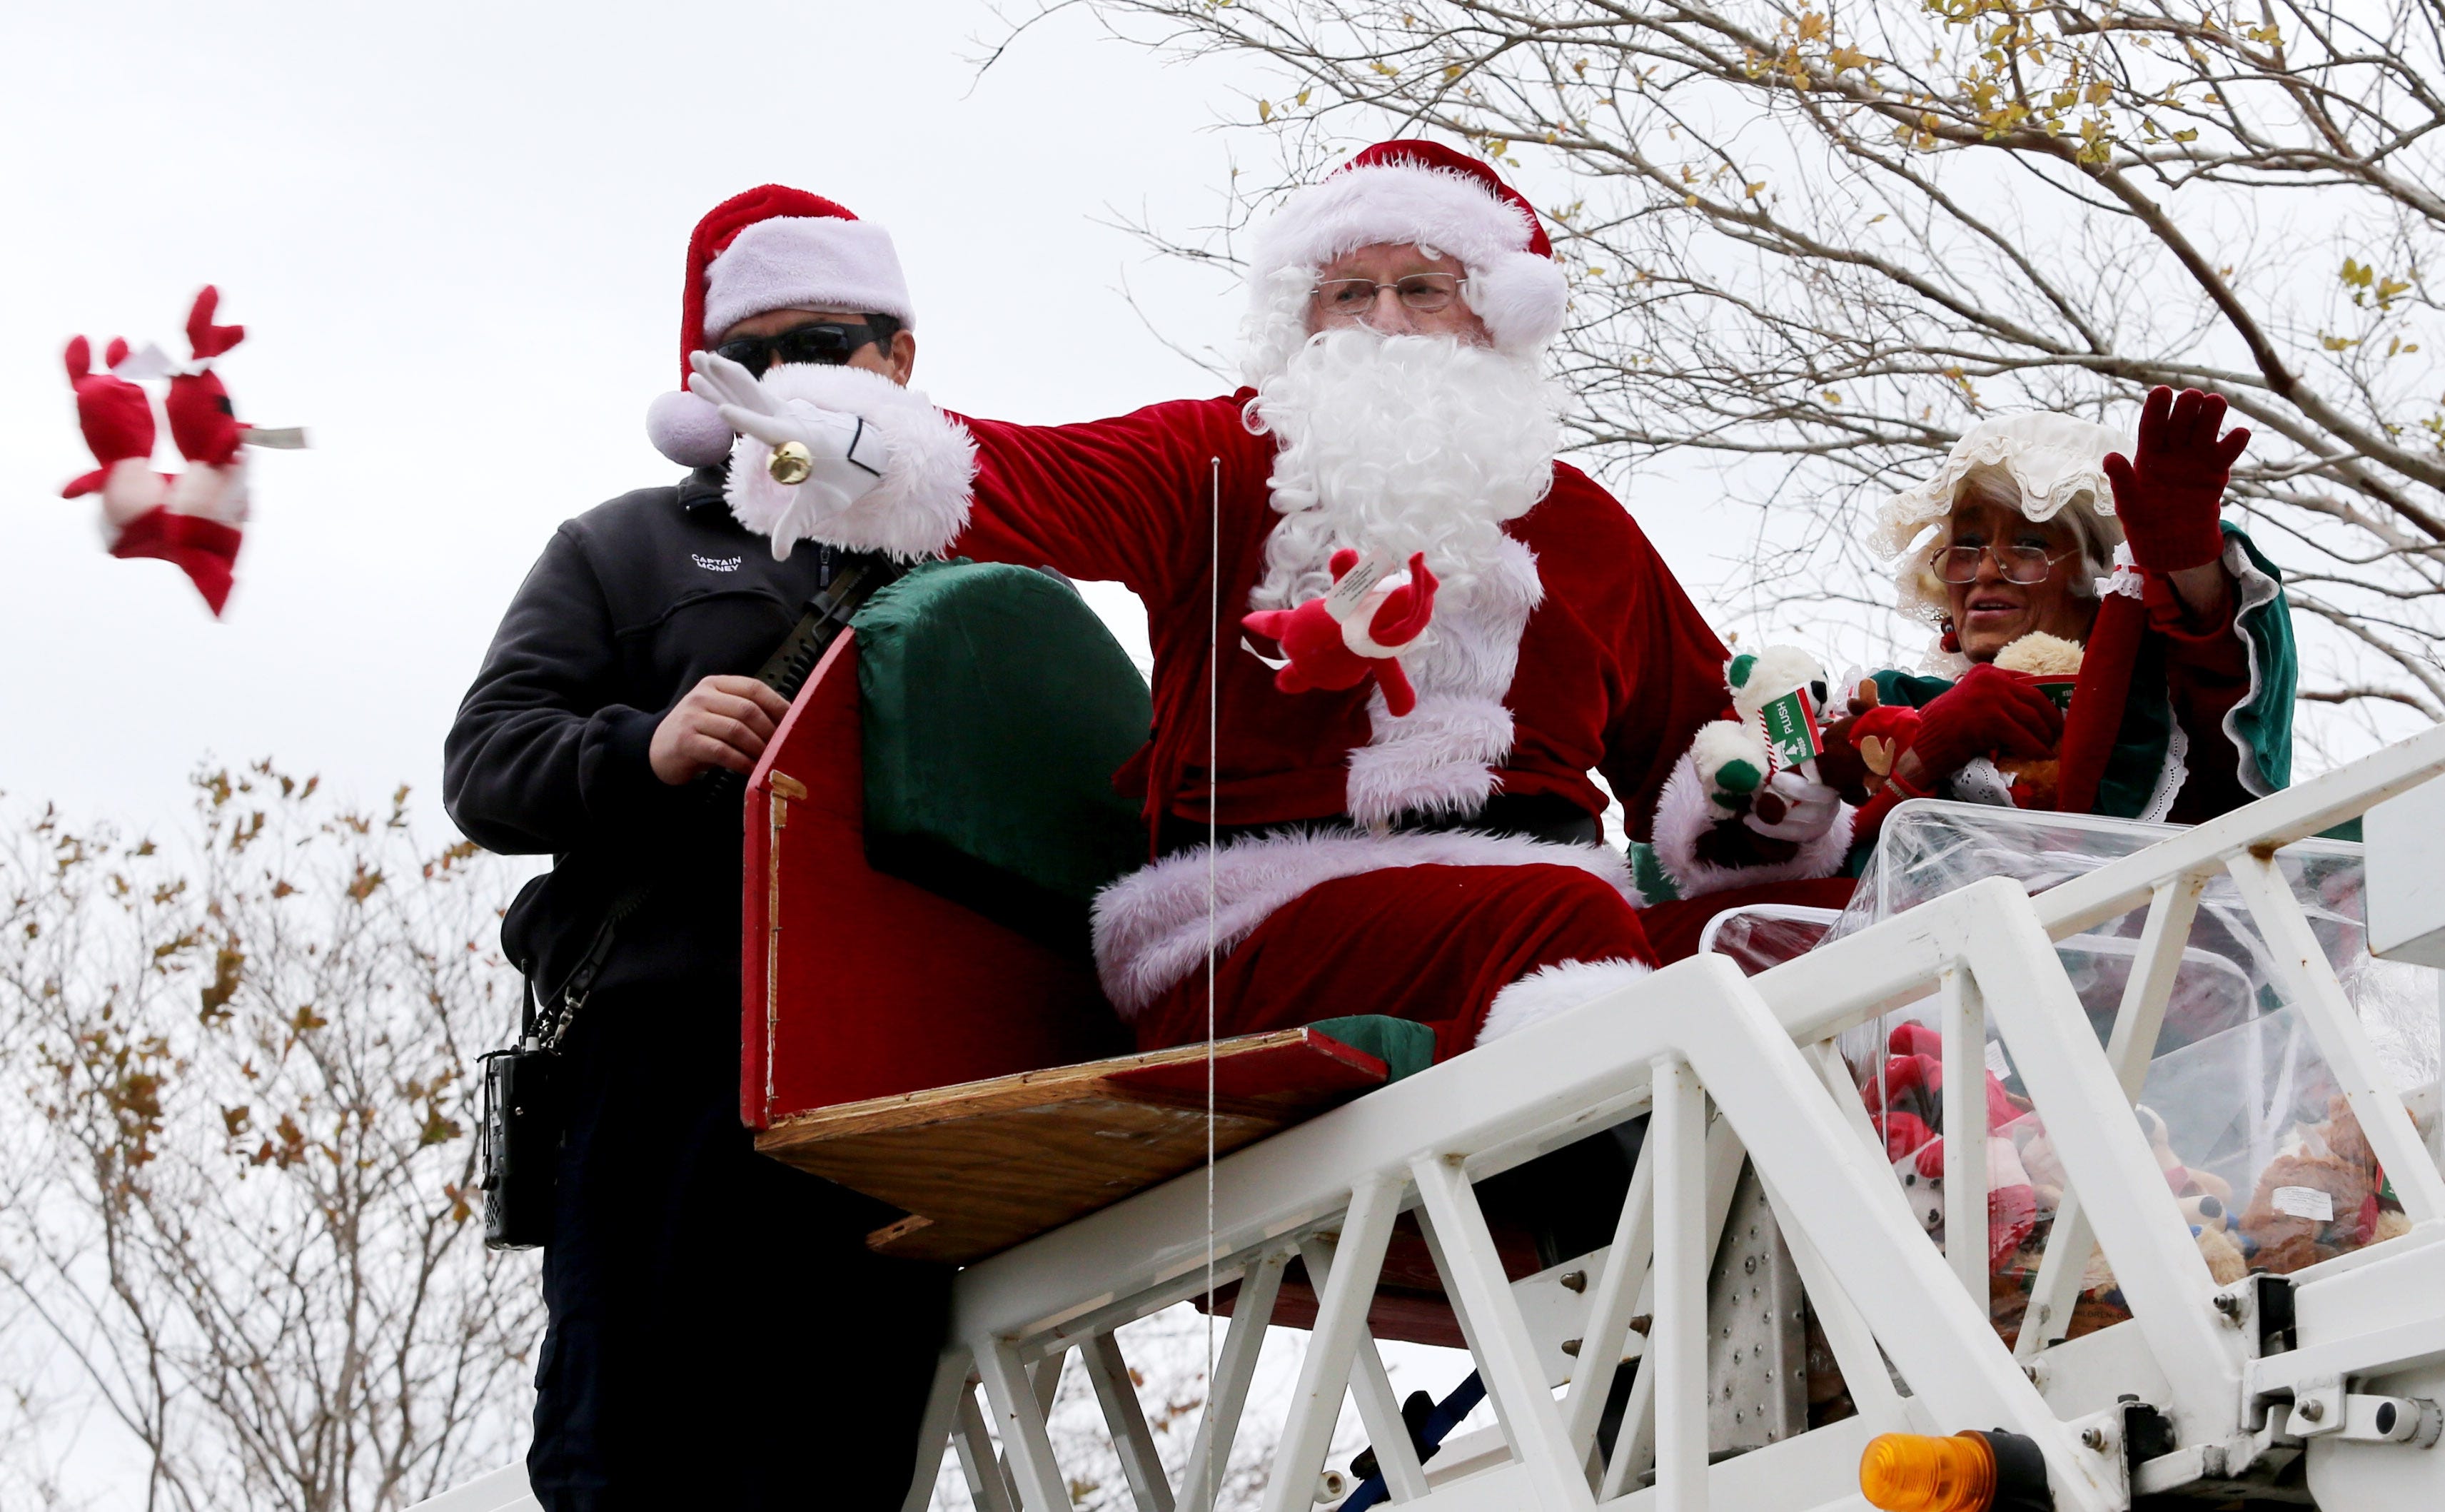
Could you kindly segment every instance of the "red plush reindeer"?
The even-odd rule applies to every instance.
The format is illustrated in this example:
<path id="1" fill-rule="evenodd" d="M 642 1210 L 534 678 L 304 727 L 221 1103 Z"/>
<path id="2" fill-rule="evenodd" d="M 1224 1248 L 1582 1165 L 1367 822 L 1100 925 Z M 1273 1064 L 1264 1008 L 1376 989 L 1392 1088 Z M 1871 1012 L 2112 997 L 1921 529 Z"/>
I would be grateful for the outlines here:
<path id="1" fill-rule="evenodd" d="M 1361 559 L 1357 551 L 1336 551 L 1328 564 L 1337 587 L 1332 593 L 1287 609 L 1251 612 L 1242 618 L 1244 628 L 1278 642 L 1286 660 L 1276 675 L 1276 686 L 1285 692 L 1349 689 L 1372 677 L 1382 691 L 1389 713 L 1406 717 L 1416 705 L 1415 694 L 1398 660 L 1400 652 L 1414 642 L 1430 622 L 1438 582 L 1419 553 L 1410 558 L 1405 581 L 1359 584 L 1355 592 L 1344 593 L 1348 576 Z"/>
<path id="2" fill-rule="evenodd" d="M 174 439 L 188 466 L 176 476 L 150 470 L 156 432 L 149 396 L 133 379 L 159 375 L 164 366 L 157 350 L 131 355 L 126 341 L 114 338 L 105 353 L 106 372 L 91 371 L 91 348 L 85 336 L 74 337 L 65 351 L 65 365 L 77 401 L 80 426 L 99 466 L 65 485 L 65 498 L 99 493 L 111 554 L 169 560 L 186 572 L 216 617 L 227 601 L 249 503 L 241 445 L 255 439 L 253 428 L 236 420 L 225 387 L 211 364 L 244 340 L 244 327 L 216 325 L 217 291 L 209 285 L 197 295 L 187 321 L 192 364 L 171 374 L 165 407 Z M 282 436 L 277 444 L 298 444 L 293 436 Z"/>

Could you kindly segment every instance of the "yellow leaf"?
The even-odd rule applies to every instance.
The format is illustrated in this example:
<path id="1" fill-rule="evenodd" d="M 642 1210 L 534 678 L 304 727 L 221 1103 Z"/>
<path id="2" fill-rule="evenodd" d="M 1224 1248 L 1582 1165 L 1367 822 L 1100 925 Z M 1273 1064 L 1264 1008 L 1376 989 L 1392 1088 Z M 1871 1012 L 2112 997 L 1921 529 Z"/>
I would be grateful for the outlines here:
<path id="1" fill-rule="evenodd" d="M 1755 198 L 1767 187 L 1764 181 L 1746 183 L 1745 190 L 1745 197 Z"/>
<path id="2" fill-rule="evenodd" d="M 1802 41 L 1819 40 L 1829 34 L 1830 28 L 1827 19 L 1824 15 L 1813 12 L 1804 12 L 1800 19 L 1800 36 Z"/>
<path id="3" fill-rule="evenodd" d="M 1260 99 L 1258 105 L 1258 111 L 1260 122 L 1268 121 L 1273 111 L 1273 107 L 1270 102 Z"/>
<path id="4" fill-rule="evenodd" d="M 1826 402 L 1838 405 L 1842 402 L 1842 398 L 1838 391 L 1830 390 L 1823 391 L 1821 396 Z"/>
<path id="5" fill-rule="evenodd" d="M 1396 77 L 1398 72 L 1396 68 L 1377 59 L 1371 64 L 1373 70 L 1379 74 L 1390 77 Z"/>

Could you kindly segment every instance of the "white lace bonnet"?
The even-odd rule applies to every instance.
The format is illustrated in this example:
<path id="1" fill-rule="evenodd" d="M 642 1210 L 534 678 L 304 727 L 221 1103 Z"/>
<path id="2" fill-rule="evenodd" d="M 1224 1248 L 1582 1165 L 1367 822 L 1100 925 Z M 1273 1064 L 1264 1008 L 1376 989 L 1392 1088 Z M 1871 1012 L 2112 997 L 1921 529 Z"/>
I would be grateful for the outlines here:
<path id="1" fill-rule="evenodd" d="M 2026 519 L 2043 522 L 2066 511 L 2094 575 L 2107 572 L 2113 550 L 2122 539 L 2102 461 L 2106 456 L 2128 446 L 2121 433 L 2100 423 L 2050 412 L 2031 412 L 1984 420 L 1965 431 L 1938 469 L 1925 481 L 1892 495 L 1879 512 L 1876 546 L 1894 562 L 1900 609 L 1934 625 L 1947 613 L 1947 594 L 1928 561 L 1933 530 L 1951 514 L 1964 483 L 1982 472 L 2009 481 Z"/>

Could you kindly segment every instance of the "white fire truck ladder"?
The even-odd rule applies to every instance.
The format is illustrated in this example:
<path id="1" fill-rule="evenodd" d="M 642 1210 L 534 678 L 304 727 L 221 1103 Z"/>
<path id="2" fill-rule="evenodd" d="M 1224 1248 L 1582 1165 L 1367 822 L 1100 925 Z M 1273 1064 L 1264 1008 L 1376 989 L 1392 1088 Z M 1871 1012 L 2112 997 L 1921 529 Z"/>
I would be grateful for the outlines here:
<path id="1" fill-rule="evenodd" d="M 2445 1179 L 2378 1059 L 2273 853 L 2445 773 L 2445 726 L 2038 894 L 2002 877 L 1977 882 L 1753 978 L 1707 955 L 1366 1096 L 1220 1161 L 1212 1179 L 1192 1172 L 962 1271 L 909 1512 L 925 1507 L 945 1448 L 956 1450 L 976 1504 L 988 1512 L 1067 1512 L 1073 1498 L 1048 1428 L 1048 1407 L 1073 1354 L 1090 1373 L 1139 1512 L 1203 1511 L 1254 1410 L 1248 1391 L 1285 1264 L 1299 1257 L 1320 1300 L 1294 1392 L 1249 1442 L 1268 1444 L 1263 1512 L 1297 1512 L 1343 1494 L 1325 1460 L 1346 1401 L 1354 1403 L 1394 1505 L 1439 1511 L 1859 1507 L 1859 1458 L 1875 1434 L 2002 1428 L 2036 1444 L 2056 1508 L 2116 1512 L 2144 1494 L 2255 1495 L 2305 1457 L 2306 1491 L 2329 1510 L 2445 1505 L 2445 1454 L 2433 1448 L 2445 1391 Z M 2411 1232 L 2286 1277 L 2216 1286 L 2131 1108 L 2203 887 L 2229 874 L 2274 957 L 2276 986 L 2305 1026 L 2391 1180 Z M 1987 1232 L 1983 1046 L 1993 1026 L 2059 1152 L 2068 1184 L 2014 1354 L 1990 1326 L 1985 1245 L 1935 1247 L 1906 1204 L 1833 1036 L 1932 993 L 1945 1042 L 1944 1197 L 1950 1234 Z M 1745 1299 L 1708 1273 L 1734 1210 L 1771 1212 L 1772 1254 L 1804 1292 L 1858 1410 L 1819 1428 L 1768 1408 L 1774 1432 L 1727 1455 L 1721 1391 L 1789 1392 L 1787 1353 L 1767 1352 L 1782 1383 L 1725 1371 L 1724 1346 Z M 1495 1419 L 1420 1463 L 1366 1319 L 1396 1217 L 1416 1210 Z M 1517 1283 L 1507 1278 L 1473 1185 L 1644 1111 L 1652 1122 L 1610 1245 Z M 1174 1474 L 1159 1459 L 1114 1330 L 1202 1293 L 1215 1278 L 1241 1284 L 1193 1451 Z M 2142 907 L 2146 923 L 2111 1040 L 2100 1046 L 2054 943 Z M 2112 1266 L 2131 1320 L 2058 1345 L 2092 1243 Z M 508 1471 L 426 1505 L 464 1512 L 528 1504 Z M 1610 1456 L 1598 1432 L 1617 1360 L 1639 1361 Z M 2428 814 L 2427 850 L 2445 854 L 2445 782 L 2398 803 Z M 1797 1308 L 1790 1291 L 1760 1286 L 1745 1302 Z"/>

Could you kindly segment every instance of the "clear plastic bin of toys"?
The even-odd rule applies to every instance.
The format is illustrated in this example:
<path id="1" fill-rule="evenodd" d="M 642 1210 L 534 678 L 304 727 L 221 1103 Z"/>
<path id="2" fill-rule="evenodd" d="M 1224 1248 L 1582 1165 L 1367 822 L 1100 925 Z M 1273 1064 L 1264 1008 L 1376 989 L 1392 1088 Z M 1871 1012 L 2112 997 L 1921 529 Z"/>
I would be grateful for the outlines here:
<path id="1" fill-rule="evenodd" d="M 2272 979 L 2265 939 L 2229 877 L 2205 889 L 2133 1116 L 2148 1137 L 2216 1279 L 2230 1282 L 2255 1269 L 2286 1274 L 2401 1233 L 2408 1225 L 2305 1022 Z M 2032 894 L 2130 855 L 2177 831 L 2170 826 L 1928 801 L 1892 814 L 1848 909 L 1829 926 L 1810 918 L 1725 920 L 1713 943 L 1751 971 L 1988 876 L 2016 877 Z M 2364 939 L 2361 849 L 2357 843 L 2312 839 L 2285 849 L 2278 859 L 2386 1074 L 2424 1124 L 2436 1115 L 2440 973 L 2369 957 Z M 2002 1334 L 2016 1335 L 2062 1193 L 2062 1172 L 2002 1042 L 1989 1029 L 1988 1090 L 1992 1317 Z M 1921 1220 L 1940 1241 L 1941 1050 L 1933 998 L 1845 1033 L 1838 1043 Z M 2144 907 L 2057 945 L 2100 1043 L 2107 1040 L 2137 956 Z M 2101 1257 L 2092 1256 L 2070 1330 L 2075 1336 L 2128 1316 Z"/>

